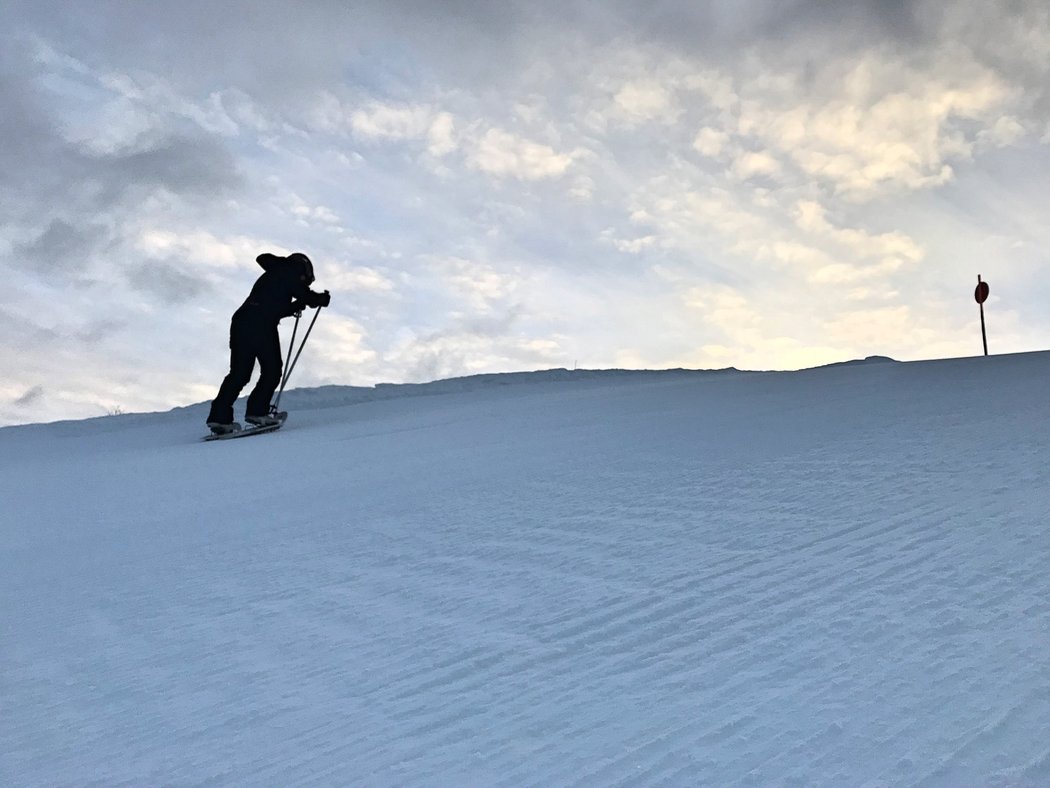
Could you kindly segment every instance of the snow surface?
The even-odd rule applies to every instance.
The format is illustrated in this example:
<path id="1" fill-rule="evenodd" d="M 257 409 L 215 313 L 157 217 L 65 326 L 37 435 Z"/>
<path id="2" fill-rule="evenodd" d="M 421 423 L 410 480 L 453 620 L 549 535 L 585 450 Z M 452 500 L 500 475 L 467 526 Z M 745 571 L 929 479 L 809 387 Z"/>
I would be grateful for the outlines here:
<path id="1" fill-rule="evenodd" d="M 237 441 L 202 443 L 204 408 L 0 429 L 0 785 L 122 784 L 599 785 L 1050 785 L 1050 402 L 1050 353 L 999 357 L 904 363 L 881 360 L 796 372 L 537 373 L 368 389 L 333 387 L 285 395 L 292 417 L 281 432 Z"/>

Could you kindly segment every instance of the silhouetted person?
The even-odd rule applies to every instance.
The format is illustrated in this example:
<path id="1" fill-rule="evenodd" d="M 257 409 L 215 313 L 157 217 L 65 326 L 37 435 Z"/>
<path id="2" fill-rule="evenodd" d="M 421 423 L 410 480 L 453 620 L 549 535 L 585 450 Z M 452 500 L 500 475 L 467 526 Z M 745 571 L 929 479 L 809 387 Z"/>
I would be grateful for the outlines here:
<path id="1" fill-rule="evenodd" d="M 329 292 L 318 293 L 308 289 L 314 280 L 313 265 L 305 254 L 296 252 L 285 258 L 264 252 L 255 259 L 265 271 L 255 283 L 248 297 L 232 316 L 230 331 L 230 371 L 224 380 L 212 405 L 207 421 L 208 427 L 218 434 L 234 431 L 233 406 L 241 391 L 249 383 L 257 358 L 260 366 L 260 377 L 247 402 L 246 421 L 255 425 L 270 425 L 279 421 L 269 413 L 271 399 L 281 379 L 282 363 L 278 324 L 281 319 L 301 311 L 306 307 L 320 307 L 330 305 Z"/>

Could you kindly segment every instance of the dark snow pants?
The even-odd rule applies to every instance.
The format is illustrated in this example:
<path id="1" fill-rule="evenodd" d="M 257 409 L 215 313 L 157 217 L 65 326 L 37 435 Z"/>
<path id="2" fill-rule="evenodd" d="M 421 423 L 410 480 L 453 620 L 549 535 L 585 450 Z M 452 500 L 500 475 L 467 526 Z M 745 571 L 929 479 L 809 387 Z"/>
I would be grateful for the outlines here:
<path id="1" fill-rule="evenodd" d="M 208 418 L 209 422 L 229 423 L 233 421 L 233 406 L 241 391 L 250 380 L 257 359 L 260 366 L 260 376 L 247 401 L 246 416 L 259 416 L 268 414 L 272 397 L 280 382 L 282 371 L 282 360 L 277 322 L 255 314 L 252 308 L 238 310 L 232 318 L 230 333 L 230 371 L 222 383 L 214 401 Z"/>

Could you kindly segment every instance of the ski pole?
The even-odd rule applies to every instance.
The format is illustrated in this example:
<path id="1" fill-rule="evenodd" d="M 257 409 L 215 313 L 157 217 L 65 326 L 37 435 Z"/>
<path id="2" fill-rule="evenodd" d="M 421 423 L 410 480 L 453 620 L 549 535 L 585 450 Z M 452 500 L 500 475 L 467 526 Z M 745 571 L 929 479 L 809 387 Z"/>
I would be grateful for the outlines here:
<path id="1" fill-rule="evenodd" d="M 295 312 L 295 321 L 288 348 L 286 358 L 290 358 L 295 344 L 295 339 L 301 316 L 301 312 Z M 280 388 L 282 391 L 287 381 L 290 369 L 286 368 L 282 377 Z"/>
<path id="2" fill-rule="evenodd" d="M 280 399 L 286 384 L 308 339 L 314 325 L 321 311 L 321 307 L 318 307 L 314 316 L 291 363 L 286 371 L 276 398 L 274 403 L 271 407 L 271 412 L 277 412 Z M 298 325 L 298 316 L 296 322 L 296 327 L 293 331 L 293 338 Z M 289 354 L 291 354 L 292 345 L 290 342 L 289 349 Z"/>

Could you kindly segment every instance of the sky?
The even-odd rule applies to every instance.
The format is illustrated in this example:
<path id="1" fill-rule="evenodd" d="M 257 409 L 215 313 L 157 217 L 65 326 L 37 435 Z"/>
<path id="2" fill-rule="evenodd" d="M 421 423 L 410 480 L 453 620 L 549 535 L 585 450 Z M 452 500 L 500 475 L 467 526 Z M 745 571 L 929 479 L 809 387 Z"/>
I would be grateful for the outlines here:
<path id="1" fill-rule="evenodd" d="M 981 354 L 980 317 L 973 295 L 979 273 L 992 287 L 986 310 L 990 353 L 1020 352 L 1050 348 L 1047 205 L 1050 194 L 1050 9 L 1036 1 L 760 0 L 553 2 L 288 2 L 72 3 L 9 0 L 0 5 L 0 140 L 0 425 L 169 408 L 212 398 L 228 367 L 228 320 L 261 272 L 253 260 L 260 252 L 307 252 L 333 305 L 322 313 L 290 385 L 420 382 L 458 375 L 565 367 L 795 369 L 873 355 L 912 360 Z"/>

